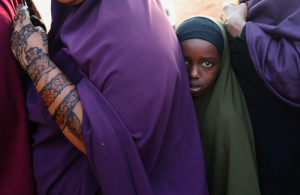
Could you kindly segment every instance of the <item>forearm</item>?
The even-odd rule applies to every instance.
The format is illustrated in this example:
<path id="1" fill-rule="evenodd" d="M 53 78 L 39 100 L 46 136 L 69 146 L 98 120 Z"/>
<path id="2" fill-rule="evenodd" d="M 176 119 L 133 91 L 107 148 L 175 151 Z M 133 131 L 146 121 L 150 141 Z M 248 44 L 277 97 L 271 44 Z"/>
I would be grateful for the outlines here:
<path id="1" fill-rule="evenodd" d="M 47 107 L 49 112 L 62 132 L 69 140 L 69 141 L 81 151 L 86 154 L 83 139 L 81 134 L 82 122 L 82 106 L 77 90 L 76 86 L 63 74 L 59 68 L 54 65 L 51 61 L 48 62 L 54 68 L 50 71 L 41 75 L 40 80 L 36 84 L 36 88 L 45 104 Z"/>
<path id="2" fill-rule="evenodd" d="M 82 122 L 82 105 L 79 98 L 76 86 L 72 83 L 54 63 L 50 60 L 48 52 L 48 43 L 47 34 L 41 29 L 37 30 L 30 22 L 23 6 L 18 13 L 18 18 L 14 21 L 15 30 L 13 33 L 11 40 L 12 51 L 20 63 L 22 67 L 30 77 L 53 118 L 58 126 L 73 145 L 85 154 L 86 152 L 81 132 Z"/>

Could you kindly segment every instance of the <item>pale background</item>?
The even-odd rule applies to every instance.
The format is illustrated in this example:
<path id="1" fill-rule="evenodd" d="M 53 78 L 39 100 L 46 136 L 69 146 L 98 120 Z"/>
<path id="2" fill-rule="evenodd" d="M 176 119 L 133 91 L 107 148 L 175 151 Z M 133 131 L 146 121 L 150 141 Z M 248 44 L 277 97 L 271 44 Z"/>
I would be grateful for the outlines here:
<path id="1" fill-rule="evenodd" d="M 50 29 L 51 19 L 51 0 L 33 0 L 33 1 L 35 4 L 42 17 L 43 20 L 46 25 L 48 31 Z"/>
<path id="2" fill-rule="evenodd" d="M 170 15 L 169 17 L 170 21 L 173 26 L 176 26 L 186 18 L 189 17 L 196 15 L 208 15 L 214 17 L 218 19 L 222 11 L 222 3 L 224 2 L 228 2 L 228 0 L 165 0 L 161 0 L 162 3 L 164 8 L 168 10 Z M 51 19 L 51 0 L 33 0 L 35 3 L 40 13 L 41 14 L 46 25 L 48 30 L 50 29 Z"/>

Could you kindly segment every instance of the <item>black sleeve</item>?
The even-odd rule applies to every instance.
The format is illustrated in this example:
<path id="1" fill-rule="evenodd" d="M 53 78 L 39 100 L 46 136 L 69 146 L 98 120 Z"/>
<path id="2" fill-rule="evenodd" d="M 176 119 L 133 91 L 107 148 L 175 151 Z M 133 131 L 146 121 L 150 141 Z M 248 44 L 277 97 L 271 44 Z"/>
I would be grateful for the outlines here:
<path id="1" fill-rule="evenodd" d="M 246 25 L 245 25 L 242 31 L 241 36 L 237 37 L 233 40 L 233 43 L 235 46 L 240 52 L 243 56 L 249 60 L 251 60 L 246 39 Z"/>

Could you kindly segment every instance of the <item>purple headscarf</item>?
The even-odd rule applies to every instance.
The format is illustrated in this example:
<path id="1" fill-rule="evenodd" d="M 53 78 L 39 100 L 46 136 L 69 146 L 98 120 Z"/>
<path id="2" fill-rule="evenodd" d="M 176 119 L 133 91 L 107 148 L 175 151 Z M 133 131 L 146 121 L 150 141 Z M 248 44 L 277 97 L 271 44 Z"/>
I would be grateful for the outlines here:
<path id="1" fill-rule="evenodd" d="M 300 5 L 299 0 L 291 0 L 287 1 L 281 0 L 252 0 L 249 7 L 246 29 L 246 34 L 249 51 L 255 67 L 259 75 L 270 91 L 287 104 L 296 108 L 300 108 L 300 27 Z"/>
<path id="2" fill-rule="evenodd" d="M 35 176 L 39 193 L 68 194 L 91 194 L 100 190 L 105 195 L 127 194 L 158 195 L 207 194 L 207 186 L 205 177 L 203 157 L 195 112 L 189 89 L 187 74 L 178 41 L 161 5 L 159 0 L 86 0 L 82 5 L 74 7 L 63 5 L 53 0 L 52 5 L 53 24 L 49 35 L 50 45 L 49 52 L 54 63 L 77 85 L 83 108 L 83 135 L 88 156 L 83 155 L 66 140 L 56 126 L 54 122 L 33 86 L 29 89 L 28 106 L 31 120 L 38 122 L 39 126 L 34 136 L 33 153 Z"/>

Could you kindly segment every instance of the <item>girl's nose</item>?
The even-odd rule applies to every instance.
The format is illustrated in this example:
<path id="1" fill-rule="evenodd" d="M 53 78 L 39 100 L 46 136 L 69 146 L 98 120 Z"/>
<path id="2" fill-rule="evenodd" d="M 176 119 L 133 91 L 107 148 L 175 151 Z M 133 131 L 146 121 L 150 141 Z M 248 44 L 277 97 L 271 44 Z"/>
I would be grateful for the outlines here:
<path id="1" fill-rule="evenodd" d="M 197 66 L 195 65 L 191 65 L 190 68 L 189 73 L 190 71 L 190 77 L 196 79 L 200 78 L 200 73 L 197 69 Z"/>

